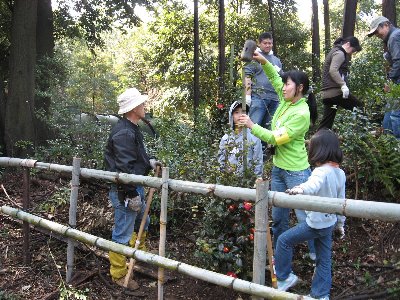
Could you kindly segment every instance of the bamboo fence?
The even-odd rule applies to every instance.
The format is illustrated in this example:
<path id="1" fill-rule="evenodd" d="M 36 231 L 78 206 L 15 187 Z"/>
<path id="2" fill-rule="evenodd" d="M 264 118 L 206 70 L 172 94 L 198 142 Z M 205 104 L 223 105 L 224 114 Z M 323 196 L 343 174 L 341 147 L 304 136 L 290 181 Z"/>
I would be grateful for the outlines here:
<path id="1" fill-rule="evenodd" d="M 312 298 L 301 296 L 294 294 L 277 290 L 273 288 L 239 279 L 200 268 L 176 261 L 154 254 L 149 253 L 110 241 L 69 227 L 25 212 L 21 210 L 7 206 L 2 206 L 0 209 L 2 213 L 27 222 L 33 225 L 38 226 L 67 237 L 81 242 L 87 244 L 95 246 L 103 250 L 116 252 L 127 257 L 131 257 L 137 260 L 153 265 L 178 272 L 195 278 L 215 284 L 241 292 L 269 299 L 312 299 Z"/>

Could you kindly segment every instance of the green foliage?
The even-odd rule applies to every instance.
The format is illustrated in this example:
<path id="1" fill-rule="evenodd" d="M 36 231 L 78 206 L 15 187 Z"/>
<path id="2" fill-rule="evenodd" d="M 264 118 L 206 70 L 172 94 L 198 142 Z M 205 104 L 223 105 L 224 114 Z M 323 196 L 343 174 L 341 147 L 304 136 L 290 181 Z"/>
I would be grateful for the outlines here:
<path id="1" fill-rule="evenodd" d="M 381 191 L 379 197 L 384 196 L 386 201 L 393 197 L 393 200 L 398 199 L 398 195 L 400 186 L 400 143 L 391 135 L 384 135 L 374 136 L 371 132 L 374 128 L 367 117 L 359 111 L 350 112 L 344 111 L 337 116 L 337 121 L 334 126 L 338 131 L 339 135 L 343 137 L 342 147 L 345 159 L 343 164 L 347 174 L 352 174 L 351 178 L 355 185 L 355 198 L 367 199 L 377 190 Z M 346 124 L 344 127 L 338 124 Z M 357 194 L 361 191 L 361 197 Z"/>
<path id="2" fill-rule="evenodd" d="M 0 291 L 0 300 L 19 300 L 20 298 L 19 296 L 12 294 L 7 293 L 4 291 Z"/>
<path id="3" fill-rule="evenodd" d="M 197 247 L 195 256 L 203 267 L 218 272 L 228 274 L 232 271 L 235 275 L 247 280 L 251 278 L 253 250 L 254 228 L 254 208 L 250 202 L 237 203 L 231 200 L 209 199 L 204 210 L 204 214 L 202 220 L 203 225 L 199 231 L 195 233 L 199 236 L 196 242 Z"/>
<path id="4" fill-rule="evenodd" d="M 59 287 L 60 291 L 60 300 L 70 300 L 68 299 L 84 300 L 88 299 L 88 296 L 87 295 L 89 291 L 90 290 L 86 289 L 83 291 L 75 288 L 69 285 L 65 285 L 63 281 Z"/>
<path id="5" fill-rule="evenodd" d="M 51 197 L 51 198 L 43 202 L 42 201 L 38 207 L 39 211 L 46 211 L 52 214 L 53 214 L 56 209 L 68 203 L 69 203 L 71 191 L 69 187 L 57 187 L 56 190 Z"/>

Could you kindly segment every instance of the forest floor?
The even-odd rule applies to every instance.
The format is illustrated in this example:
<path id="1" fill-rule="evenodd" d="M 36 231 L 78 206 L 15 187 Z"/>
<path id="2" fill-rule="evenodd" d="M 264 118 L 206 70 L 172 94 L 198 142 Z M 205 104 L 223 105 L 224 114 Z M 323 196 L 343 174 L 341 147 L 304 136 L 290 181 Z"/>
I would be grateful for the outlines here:
<path id="1" fill-rule="evenodd" d="M 128 293 L 111 282 L 108 271 L 110 265 L 104 256 L 83 245 L 76 250 L 76 271 L 69 287 L 65 285 L 66 244 L 53 235 L 49 235 L 31 227 L 30 246 L 31 264 L 24 264 L 22 225 L 19 221 L 0 213 L 0 299 L 84 299 L 79 297 L 84 294 L 89 299 L 157 299 L 157 280 L 146 272 L 135 272 L 134 277 L 141 287 L 136 291 Z M 333 282 L 330 299 L 400 299 L 400 223 L 389 223 L 364 219 L 348 218 L 346 225 L 347 230 L 345 240 L 335 240 L 333 248 Z M 79 195 L 78 229 L 110 240 L 112 222 L 112 209 L 108 205 L 106 185 L 82 183 Z M 68 181 L 64 179 L 49 180 L 39 179 L 32 176 L 30 192 L 31 204 L 31 212 L 60 223 L 68 224 L 68 205 L 62 202 L 68 192 Z M 164 299 L 250 299 L 249 295 L 243 294 L 174 272 L 167 272 L 168 279 L 164 287 Z M 167 236 L 167 254 L 169 258 L 194 265 L 195 238 L 192 234 L 193 228 L 186 227 L 180 230 L 176 230 Z M 291 292 L 304 295 L 309 293 L 311 279 L 314 267 L 312 261 L 306 258 L 306 245 L 299 245 L 295 250 L 293 266 L 294 272 L 303 280 Z M 8 173 L 0 180 L 10 198 L 5 195 L 4 190 L 0 190 L 0 205 L 21 206 L 23 191 L 21 174 Z M 158 236 L 150 234 L 148 250 L 158 252 Z M 270 285 L 269 272 L 266 271 L 266 284 Z M 150 267 L 139 263 L 143 271 Z M 66 293 L 67 297 L 59 291 Z"/>

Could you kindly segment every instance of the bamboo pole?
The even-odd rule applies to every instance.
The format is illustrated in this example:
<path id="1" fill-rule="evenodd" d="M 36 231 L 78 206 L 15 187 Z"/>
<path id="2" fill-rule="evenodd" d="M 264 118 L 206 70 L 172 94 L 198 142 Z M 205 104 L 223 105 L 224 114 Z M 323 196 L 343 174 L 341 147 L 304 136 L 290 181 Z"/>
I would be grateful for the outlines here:
<path id="1" fill-rule="evenodd" d="M 73 164 L 71 186 L 70 202 L 69 213 L 69 225 L 72 229 L 76 227 L 77 199 L 78 199 L 79 183 L 80 167 L 81 159 L 74 156 L 73 160 Z M 72 277 L 74 266 L 74 253 L 75 241 L 72 239 L 68 239 L 67 250 L 67 259 L 66 282 L 69 283 Z"/>
<path id="2" fill-rule="evenodd" d="M 167 214 L 168 194 L 168 190 L 169 168 L 165 166 L 162 170 L 162 179 L 163 183 L 162 187 L 161 200 L 160 224 L 160 231 L 159 254 L 160 256 L 165 257 L 166 239 L 166 234 Z M 164 268 L 159 267 L 158 272 L 158 300 L 162 300 L 164 296 L 164 291 L 163 286 L 165 281 L 164 274 Z"/>
<path id="3" fill-rule="evenodd" d="M 23 261 L 25 265 L 29 265 L 31 263 L 30 246 L 30 234 L 29 223 L 27 222 L 23 222 L 23 250 L 24 256 Z M 29 168 L 25 167 L 23 167 L 23 184 L 24 188 L 23 193 L 23 208 L 26 212 L 27 211 L 29 210 L 30 202 L 30 172 Z"/>
<path id="4" fill-rule="evenodd" d="M 263 181 L 262 179 L 256 181 L 256 191 L 255 216 L 254 248 L 253 263 L 253 282 L 261 285 L 265 285 L 265 277 L 266 255 L 266 225 L 268 221 L 268 213 L 267 209 L 268 201 L 268 188 L 269 184 L 268 181 Z M 253 296 L 252 300 L 258 300 L 262 298 Z"/>
<path id="5" fill-rule="evenodd" d="M 214 272 L 193 266 L 177 261 L 139 250 L 98 237 L 72 228 L 25 212 L 8 206 L 1 206 L 0 211 L 5 214 L 21 220 L 26 221 L 33 225 L 41 227 L 84 243 L 95 246 L 103 250 L 116 252 L 127 257 L 133 257 L 138 260 L 149 264 L 163 267 L 198 279 L 241 292 L 269 299 L 289 299 L 297 300 L 302 299 L 307 300 L 311 300 L 312 298 L 291 293 L 276 290 L 272 288 Z"/>
<path id="6" fill-rule="evenodd" d="M 392 203 L 346 199 L 332 198 L 302 195 L 290 195 L 280 192 L 275 192 L 269 191 L 268 204 L 279 207 L 292 208 L 329 213 L 336 213 L 348 216 L 392 222 L 396 222 L 400 221 L 400 204 Z M 256 201 L 256 193 L 255 189 L 251 189 L 219 185 L 215 184 L 209 184 L 169 179 L 168 184 L 170 190 L 181 192 L 189 192 L 206 195 L 213 195 L 222 198 L 229 198 L 235 200 L 239 200 Z M 113 182 L 120 182 L 126 184 L 139 184 L 146 186 L 160 188 L 162 184 L 162 179 L 144 176 L 112 172 L 81 168 L 81 177 L 90 178 L 95 178 Z M 33 161 L 35 165 L 30 165 L 29 167 L 54 171 L 65 173 L 71 173 L 73 167 Z M 0 166 L 7 167 L 18 167 L 25 166 L 30 160 L 25 160 L 17 158 L 0 157 Z"/>

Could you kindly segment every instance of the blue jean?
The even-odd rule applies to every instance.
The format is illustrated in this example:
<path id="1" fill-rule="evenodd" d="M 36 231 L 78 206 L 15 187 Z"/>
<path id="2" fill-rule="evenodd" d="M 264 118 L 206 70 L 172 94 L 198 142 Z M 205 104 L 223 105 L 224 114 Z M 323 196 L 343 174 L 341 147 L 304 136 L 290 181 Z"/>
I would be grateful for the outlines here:
<path id="1" fill-rule="evenodd" d="M 251 94 L 252 99 L 249 114 L 251 120 L 256 123 L 265 128 L 270 128 L 270 123 L 275 112 L 279 104 L 278 98 L 276 96 L 276 100 L 272 100 L 269 98 L 262 98 L 257 95 Z"/>
<path id="2" fill-rule="evenodd" d="M 112 241 L 116 242 L 121 244 L 128 245 L 130 239 L 134 231 L 134 229 L 138 230 L 145 210 L 146 203 L 144 195 L 144 188 L 141 186 L 137 186 L 136 189 L 142 199 L 142 207 L 140 212 L 136 212 L 127 207 L 119 201 L 117 192 L 115 189 L 111 189 L 109 193 L 109 197 L 113 206 L 114 210 L 114 227 L 112 233 Z M 147 216 L 144 230 L 147 230 L 150 220 L 149 216 Z"/>
<path id="3" fill-rule="evenodd" d="M 272 170 L 271 181 L 271 191 L 285 192 L 286 190 L 298 185 L 307 181 L 307 180 L 311 174 L 311 170 L 308 168 L 304 170 L 300 171 L 288 171 L 275 166 L 274 166 Z M 288 208 L 272 207 L 272 215 L 273 223 L 272 227 L 274 242 L 276 248 L 278 237 L 284 232 L 289 229 L 289 217 L 290 209 Z M 296 217 L 297 217 L 298 223 L 305 222 L 306 216 L 305 211 L 301 210 L 295 209 Z M 315 253 L 315 249 L 313 241 L 309 239 L 308 244 L 309 250 L 311 253 Z"/>
<path id="4" fill-rule="evenodd" d="M 310 295 L 314 298 L 319 298 L 329 295 L 332 283 L 331 266 L 332 235 L 335 225 L 327 228 L 319 229 L 311 228 L 305 221 L 286 231 L 279 237 L 275 254 L 275 263 L 276 273 L 278 280 L 285 280 L 293 270 L 291 266 L 293 255 L 293 249 L 296 244 L 313 239 L 315 244 L 316 254 L 316 267 L 312 282 Z"/>
<path id="5" fill-rule="evenodd" d="M 385 113 L 383 121 L 383 127 L 386 133 L 388 133 L 392 134 L 398 139 L 400 139 L 400 110 L 394 110 Z"/>

